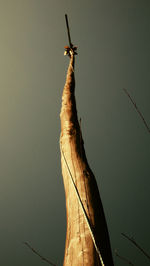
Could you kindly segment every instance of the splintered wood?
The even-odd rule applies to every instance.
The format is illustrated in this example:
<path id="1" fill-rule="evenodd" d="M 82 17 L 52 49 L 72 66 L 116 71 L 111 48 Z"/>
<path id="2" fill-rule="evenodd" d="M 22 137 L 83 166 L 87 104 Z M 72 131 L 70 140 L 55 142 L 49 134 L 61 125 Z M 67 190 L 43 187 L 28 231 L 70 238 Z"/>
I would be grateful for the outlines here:
<path id="1" fill-rule="evenodd" d="M 70 55 L 70 60 L 65 84 L 62 97 L 62 104 L 60 116 L 61 122 L 61 133 L 60 140 L 61 160 L 62 172 L 65 190 L 66 202 L 67 229 L 66 234 L 66 240 L 64 260 L 64 266 L 75 266 L 79 265 L 90 266 L 99 266 L 97 265 L 113 266 L 113 262 L 110 245 L 109 237 L 105 218 L 102 204 L 95 178 L 88 164 L 83 143 L 80 126 L 78 120 L 75 97 L 74 56 L 73 51 Z"/>

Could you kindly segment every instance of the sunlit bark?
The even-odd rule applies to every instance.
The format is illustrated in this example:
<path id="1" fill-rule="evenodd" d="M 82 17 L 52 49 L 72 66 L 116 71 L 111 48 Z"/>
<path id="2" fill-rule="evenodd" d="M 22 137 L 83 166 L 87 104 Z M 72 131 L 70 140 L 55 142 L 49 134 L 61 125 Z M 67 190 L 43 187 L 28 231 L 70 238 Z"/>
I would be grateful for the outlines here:
<path id="1" fill-rule="evenodd" d="M 74 92 L 75 88 L 74 67 L 74 54 L 72 53 L 70 57 L 70 61 L 68 69 L 66 81 L 63 92 L 62 99 L 62 106 L 60 115 L 61 121 L 61 135 L 60 139 L 61 159 L 62 171 L 65 190 L 66 200 L 67 229 L 66 236 L 66 241 L 64 261 L 64 266 L 76 266 L 82 265 L 89 266 L 98 265 L 113 266 L 113 262 L 112 257 L 108 232 L 102 205 L 98 189 L 95 178 L 89 166 L 86 158 L 80 126 L 78 121 L 76 105 Z M 92 233 L 94 237 L 93 240 Z"/>

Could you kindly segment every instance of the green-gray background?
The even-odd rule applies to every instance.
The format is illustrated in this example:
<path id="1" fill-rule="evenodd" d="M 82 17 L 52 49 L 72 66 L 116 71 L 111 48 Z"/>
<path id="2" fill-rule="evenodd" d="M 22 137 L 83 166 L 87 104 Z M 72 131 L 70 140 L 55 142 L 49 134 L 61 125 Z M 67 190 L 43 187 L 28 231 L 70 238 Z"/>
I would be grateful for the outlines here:
<path id="1" fill-rule="evenodd" d="M 73 43 L 78 45 L 78 54 L 76 62 L 76 93 L 78 113 L 82 120 L 82 127 L 86 151 L 90 165 L 96 176 L 102 199 L 109 229 L 113 253 L 116 248 L 119 253 L 132 261 L 137 266 L 144 266 L 149 265 L 149 261 L 139 253 L 133 245 L 121 236 L 121 231 L 133 237 L 150 253 L 150 135 L 128 98 L 123 91 L 123 86 L 129 91 L 150 126 L 150 0 L 113 0 L 104 1 L 88 0 L 0 0 L 0 266 L 39 266 L 45 264 L 24 245 L 22 241 L 27 241 L 42 254 L 58 265 L 62 265 L 65 241 L 65 199 L 61 171 L 59 145 L 60 125 L 59 116 L 61 104 L 61 96 L 68 64 L 69 58 L 63 56 L 64 46 L 68 44 L 64 15 L 68 13 Z M 126 264 L 114 256 L 116 266 L 122 266 Z"/>

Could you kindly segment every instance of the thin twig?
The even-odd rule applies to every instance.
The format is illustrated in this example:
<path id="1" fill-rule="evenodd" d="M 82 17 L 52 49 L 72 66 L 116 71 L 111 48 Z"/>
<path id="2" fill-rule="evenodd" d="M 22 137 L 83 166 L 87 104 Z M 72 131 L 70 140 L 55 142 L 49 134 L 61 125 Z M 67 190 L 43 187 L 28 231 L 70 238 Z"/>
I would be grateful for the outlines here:
<path id="1" fill-rule="evenodd" d="M 146 251 L 145 253 L 145 250 L 132 238 L 131 238 L 125 234 L 123 233 L 121 233 L 123 237 L 124 236 L 126 238 L 136 246 L 150 261 L 150 256 L 149 253 L 148 255 Z"/>
<path id="2" fill-rule="evenodd" d="M 124 257 L 119 255 L 117 251 L 118 250 L 115 250 L 115 254 L 116 256 L 130 265 L 135 266 L 133 263 Z"/>
<path id="3" fill-rule="evenodd" d="M 40 254 L 27 242 L 23 242 L 28 248 L 32 250 L 32 252 L 33 252 L 38 256 L 44 261 L 51 265 L 56 266 L 56 265 L 51 262 Z"/>
<path id="4" fill-rule="evenodd" d="M 139 115 L 143 121 L 143 122 L 149 133 L 150 133 L 150 128 L 147 123 L 141 112 L 134 101 L 133 100 L 127 90 L 128 89 L 123 88 L 124 91 L 129 98 L 132 103 L 134 106 Z"/>

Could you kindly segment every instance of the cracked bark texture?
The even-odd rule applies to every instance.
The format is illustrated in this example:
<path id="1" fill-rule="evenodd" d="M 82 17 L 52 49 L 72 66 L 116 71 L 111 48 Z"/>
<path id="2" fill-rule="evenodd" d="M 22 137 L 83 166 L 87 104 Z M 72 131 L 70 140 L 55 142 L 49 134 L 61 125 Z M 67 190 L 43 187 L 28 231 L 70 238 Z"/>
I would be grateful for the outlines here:
<path id="1" fill-rule="evenodd" d="M 73 52 L 70 57 L 70 61 L 67 73 L 66 83 L 65 84 L 62 97 L 62 104 L 60 116 L 61 122 L 61 133 L 60 140 L 61 160 L 62 172 L 65 190 L 66 202 L 66 208 L 67 226 L 65 250 L 64 261 L 64 266 L 75 266 L 79 265 L 88 266 L 97 266 L 101 265 L 110 266 L 114 266 L 113 262 L 110 244 L 108 231 L 102 204 L 95 178 L 88 164 L 85 152 L 80 126 L 78 120 L 75 97 L 74 58 Z M 96 244 L 101 254 L 103 265 L 100 260 L 99 256 L 95 248 L 93 240 L 82 209 L 72 181 L 71 176 L 73 177 L 73 180 L 76 187 L 85 210 L 90 222 L 94 236 Z"/>

